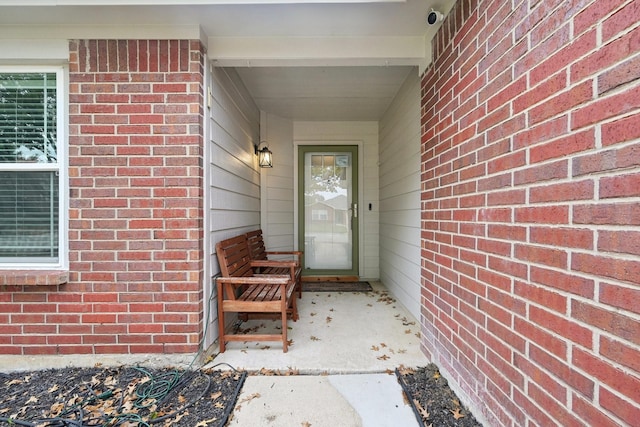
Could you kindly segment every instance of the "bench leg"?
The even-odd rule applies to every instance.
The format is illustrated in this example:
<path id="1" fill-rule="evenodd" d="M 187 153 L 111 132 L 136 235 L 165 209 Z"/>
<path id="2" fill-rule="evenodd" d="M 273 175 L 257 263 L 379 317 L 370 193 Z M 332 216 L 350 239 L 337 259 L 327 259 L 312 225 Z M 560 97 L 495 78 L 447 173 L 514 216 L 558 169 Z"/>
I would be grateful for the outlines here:
<path id="1" fill-rule="evenodd" d="M 225 352 L 225 334 L 224 336 L 225 328 L 224 311 L 222 307 L 223 303 L 222 303 L 224 295 L 222 294 L 223 290 L 222 285 L 218 282 L 217 287 L 218 296 L 217 294 L 218 315 L 219 329 L 219 333 L 220 353 Z"/>
<path id="2" fill-rule="evenodd" d="M 299 316 L 297 308 L 297 304 L 295 295 L 293 295 L 291 300 L 292 302 L 292 318 L 295 323 L 299 318 Z"/>
<path id="3" fill-rule="evenodd" d="M 287 327 L 287 311 L 286 309 L 282 311 L 282 332 L 283 348 L 283 352 L 287 354 L 288 348 Z"/>

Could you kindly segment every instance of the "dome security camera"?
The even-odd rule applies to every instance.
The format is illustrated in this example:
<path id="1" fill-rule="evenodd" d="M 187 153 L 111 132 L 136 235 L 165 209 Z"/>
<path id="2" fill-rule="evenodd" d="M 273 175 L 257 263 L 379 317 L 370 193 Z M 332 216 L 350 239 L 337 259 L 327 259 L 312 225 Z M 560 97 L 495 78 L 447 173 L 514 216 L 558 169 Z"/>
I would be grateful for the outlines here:
<path id="1" fill-rule="evenodd" d="M 427 23 L 430 25 L 434 25 L 439 22 L 442 22 L 444 19 L 444 15 L 440 12 L 432 9 L 427 18 Z"/>

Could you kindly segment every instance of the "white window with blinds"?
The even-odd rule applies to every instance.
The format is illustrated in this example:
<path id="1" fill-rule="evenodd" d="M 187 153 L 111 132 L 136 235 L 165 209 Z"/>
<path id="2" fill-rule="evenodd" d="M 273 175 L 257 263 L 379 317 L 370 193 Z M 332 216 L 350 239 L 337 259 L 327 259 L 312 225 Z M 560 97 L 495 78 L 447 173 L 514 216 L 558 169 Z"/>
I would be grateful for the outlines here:
<path id="1" fill-rule="evenodd" d="M 66 201 L 64 197 L 65 180 L 64 125 L 64 76 L 62 68 L 0 68 L 0 269 L 49 268 L 62 268 L 66 266 Z"/>

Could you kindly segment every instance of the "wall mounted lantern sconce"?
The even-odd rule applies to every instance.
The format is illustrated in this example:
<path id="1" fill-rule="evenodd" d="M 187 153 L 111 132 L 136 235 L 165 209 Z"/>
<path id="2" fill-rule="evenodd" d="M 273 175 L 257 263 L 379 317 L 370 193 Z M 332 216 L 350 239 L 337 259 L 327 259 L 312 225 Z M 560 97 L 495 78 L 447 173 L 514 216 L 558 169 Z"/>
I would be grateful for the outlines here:
<path id="1" fill-rule="evenodd" d="M 266 141 L 261 141 L 260 143 L 254 146 L 255 150 L 255 154 L 258 155 L 259 161 L 259 166 L 262 168 L 273 168 L 272 159 L 272 152 L 268 148 Z M 259 147 L 264 144 L 264 146 L 261 150 Z"/>

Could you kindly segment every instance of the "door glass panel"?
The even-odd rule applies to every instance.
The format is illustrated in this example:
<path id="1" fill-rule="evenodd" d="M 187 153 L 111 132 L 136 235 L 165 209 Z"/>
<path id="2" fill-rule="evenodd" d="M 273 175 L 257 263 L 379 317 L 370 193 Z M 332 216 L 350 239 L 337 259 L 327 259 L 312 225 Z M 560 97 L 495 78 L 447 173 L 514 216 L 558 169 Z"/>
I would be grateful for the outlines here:
<path id="1" fill-rule="evenodd" d="M 352 210 L 353 206 L 352 173 L 353 161 L 351 152 L 319 153 L 311 153 L 307 152 L 304 159 L 304 220 L 305 268 L 316 270 L 351 270 L 353 266 L 353 255 Z"/>

